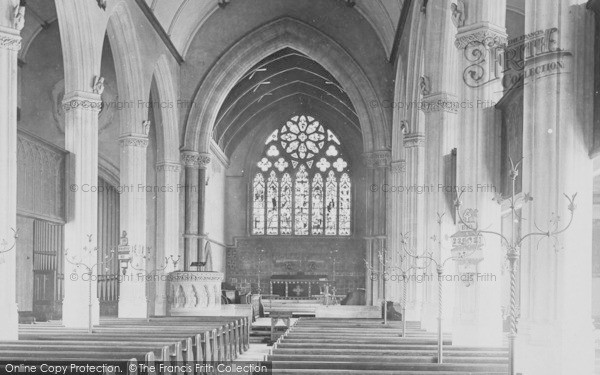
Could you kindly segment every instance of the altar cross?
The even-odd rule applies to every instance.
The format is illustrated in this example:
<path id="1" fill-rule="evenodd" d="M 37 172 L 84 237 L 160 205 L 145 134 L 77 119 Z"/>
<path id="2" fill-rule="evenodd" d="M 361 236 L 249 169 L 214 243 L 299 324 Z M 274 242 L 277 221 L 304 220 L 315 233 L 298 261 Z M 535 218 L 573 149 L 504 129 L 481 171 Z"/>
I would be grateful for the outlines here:
<path id="1" fill-rule="evenodd" d="M 297 296 L 301 296 L 299 295 L 305 290 L 299 286 L 301 285 L 297 285 L 292 291 L 296 293 Z"/>

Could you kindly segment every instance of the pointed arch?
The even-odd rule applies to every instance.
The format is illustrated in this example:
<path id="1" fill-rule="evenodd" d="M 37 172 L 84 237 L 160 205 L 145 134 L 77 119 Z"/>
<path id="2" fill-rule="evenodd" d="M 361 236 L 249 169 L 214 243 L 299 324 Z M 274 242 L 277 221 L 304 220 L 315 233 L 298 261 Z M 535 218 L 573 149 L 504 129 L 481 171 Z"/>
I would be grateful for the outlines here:
<path id="1" fill-rule="evenodd" d="M 175 84 L 176 78 L 172 71 L 168 56 L 163 54 L 158 59 L 154 68 L 154 79 L 156 86 L 158 97 L 154 99 L 160 102 L 159 110 L 161 115 L 162 123 L 156 125 L 157 144 L 158 148 L 157 153 L 157 162 L 178 162 L 180 157 L 179 144 L 178 109 L 177 96 L 177 92 Z"/>
<path id="2" fill-rule="evenodd" d="M 285 17 L 264 25 L 237 42 L 221 57 L 202 82 L 194 98 L 194 105 L 187 119 L 184 142 L 185 149 L 208 152 L 210 145 L 211 136 L 218 112 L 228 93 L 250 68 L 266 57 L 286 47 L 293 48 L 315 60 L 331 73 L 341 85 L 348 95 L 357 113 L 363 135 L 364 152 L 388 148 L 387 141 L 391 133 L 387 116 L 381 107 L 369 104 L 378 101 L 378 97 L 371 83 L 359 65 L 344 48 L 314 27 L 292 18 Z"/>
<path id="3" fill-rule="evenodd" d="M 145 118 L 147 111 L 143 105 L 139 105 L 138 100 L 144 102 L 148 100 L 150 83 L 144 79 L 142 62 L 139 44 L 140 39 L 137 32 L 138 27 L 133 23 L 132 18 L 127 2 L 121 1 L 115 5 L 108 21 L 107 33 L 111 46 L 115 62 L 119 100 L 128 103 L 132 103 L 132 105 L 121 111 L 121 134 L 144 134 L 142 122 Z"/>

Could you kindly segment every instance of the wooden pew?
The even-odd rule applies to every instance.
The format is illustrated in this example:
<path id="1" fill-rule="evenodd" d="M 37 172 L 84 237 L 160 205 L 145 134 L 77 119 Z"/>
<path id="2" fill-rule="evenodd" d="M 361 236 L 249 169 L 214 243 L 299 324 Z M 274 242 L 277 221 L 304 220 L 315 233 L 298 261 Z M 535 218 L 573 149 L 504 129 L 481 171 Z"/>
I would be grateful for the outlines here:
<path id="1" fill-rule="evenodd" d="M 151 318 L 149 321 L 145 320 L 125 319 L 102 321 L 102 325 L 119 327 L 137 325 L 154 325 L 158 324 L 170 327 L 193 329 L 215 328 L 222 328 L 219 334 L 225 336 L 224 338 L 216 337 L 216 347 L 221 349 L 224 353 L 218 357 L 234 359 L 240 354 L 247 350 L 249 346 L 249 337 L 250 329 L 248 317 L 239 317 L 234 320 L 228 317 L 223 318 L 203 317 L 177 317 L 175 318 Z M 207 322 L 206 320 L 214 321 L 214 323 Z"/>
<path id="2" fill-rule="evenodd" d="M 97 354 L 91 353 L 85 353 L 84 359 L 80 356 L 63 352 L 60 348 L 55 348 L 55 350 L 41 351 L 24 350 L 8 351 L 1 350 L 0 355 L 0 361 L 11 362 L 22 362 L 28 360 L 39 362 L 58 362 L 69 363 L 86 362 L 103 363 L 110 365 L 125 364 L 124 372 L 117 372 L 105 371 L 102 375 L 115 375 L 119 374 L 136 375 L 142 374 L 139 370 L 139 364 L 142 363 L 152 366 L 156 363 L 152 352 L 142 353 L 134 352 L 132 356 L 128 358 L 125 356 L 129 353 L 124 353 L 117 350 L 109 353 L 101 353 Z M 0 373 L 4 374 L 8 373 L 5 364 L 0 367 Z M 147 373 L 147 375 L 158 375 L 154 373 Z"/>
<path id="3" fill-rule="evenodd" d="M 249 322 L 247 317 L 190 317 L 182 319 L 176 318 L 126 319 L 103 319 L 100 326 L 94 327 L 92 335 L 82 330 L 65 328 L 57 324 L 45 324 L 22 326 L 20 330 L 20 338 L 25 341 L 7 343 L 3 348 L 0 344 L 0 352 L 18 356 L 24 350 L 43 354 L 54 353 L 54 347 L 69 359 L 81 359 L 83 354 L 87 356 L 90 351 L 94 350 L 94 356 L 108 359 L 117 352 L 138 355 L 131 358 L 144 363 L 150 360 L 144 355 L 141 359 L 139 351 L 147 350 L 152 360 L 157 362 L 187 364 L 204 363 L 214 361 L 230 361 L 246 350 L 249 344 Z"/>

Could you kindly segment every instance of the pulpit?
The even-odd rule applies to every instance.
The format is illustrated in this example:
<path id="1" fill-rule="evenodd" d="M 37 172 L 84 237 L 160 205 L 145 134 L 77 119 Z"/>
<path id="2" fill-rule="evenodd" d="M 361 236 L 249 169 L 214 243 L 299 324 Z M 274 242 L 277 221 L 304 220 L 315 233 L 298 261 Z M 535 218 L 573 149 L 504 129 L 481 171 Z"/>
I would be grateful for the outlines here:
<path id="1" fill-rule="evenodd" d="M 176 271 L 169 274 L 167 282 L 168 300 L 168 315 L 173 316 L 199 316 L 211 314 L 219 314 L 221 307 L 221 285 L 224 275 L 219 272 L 185 271 Z"/>

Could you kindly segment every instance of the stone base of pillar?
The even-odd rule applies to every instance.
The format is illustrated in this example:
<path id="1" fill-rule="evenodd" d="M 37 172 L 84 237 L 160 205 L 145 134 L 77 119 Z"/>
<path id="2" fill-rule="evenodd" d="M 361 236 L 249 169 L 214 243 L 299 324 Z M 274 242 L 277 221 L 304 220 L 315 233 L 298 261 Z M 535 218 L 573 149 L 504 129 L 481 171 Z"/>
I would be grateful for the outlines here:
<path id="1" fill-rule="evenodd" d="M 89 306 L 86 295 L 83 299 L 66 297 L 63 301 L 62 314 L 62 323 L 65 327 L 72 328 L 88 328 L 89 324 L 89 320 L 88 316 Z M 92 301 L 92 325 L 99 325 L 99 300 L 95 297 Z"/>
<path id="2" fill-rule="evenodd" d="M 519 322 L 519 333 L 516 343 L 516 351 L 515 366 L 517 373 L 532 374 L 564 375 L 573 374 L 593 374 L 595 358 L 593 331 L 591 320 L 584 322 L 572 321 L 568 323 L 570 327 L 569 331 L 561 330 L 559 322 L 548 322 L 544 324 L 536 324 L 526 321 Z"/>
<path id="3" fill-rule="evenodd" d="M 430 303 L 423 303 L 422 307 L 421 316 L 421 328 L 429 332 L 437 332 L 438 326 L 438 307 L 437 303 L 433 303 L 429 302 Z"/>
<path id="4" fill-rule="evenodd" d="M 468 346 L 499 347 L 503 345 L 503 338 L 505 335 L 502 330 L 502 323 L 501 319 L 495 321 L 480 321 L 475 318 L 467 320 L 453 320 L 452 339 L 453 345 Z"/>
<path id="5" fill-rule="evenodd" d="M 407 304 L 406 313 L 407 321 L 420 321 L 421 319 L 421 305 L 418 303 L 414 301 L 408 301 Z"/>
<path id="6" fill-rule="evenodd" d="M 18 340 L 18 309 L 16 303 L 7 303 L 0 307 L 0 341 Z"/>
<path id="7" fill-rule="evenodd" d="M 154 313 L 155 316 L 166 316 L 167 314 L 167 304 L 166 285 L 161 285 L 163 292 L 157 294 L 155 298 Z"/>
<path id="8" fill-rule="evenodd" d="M 120 297 L 118 307 L 118 318 L 148 318 L 148 301 L 145 296 L 141 296 L 127 297 Z"/>

